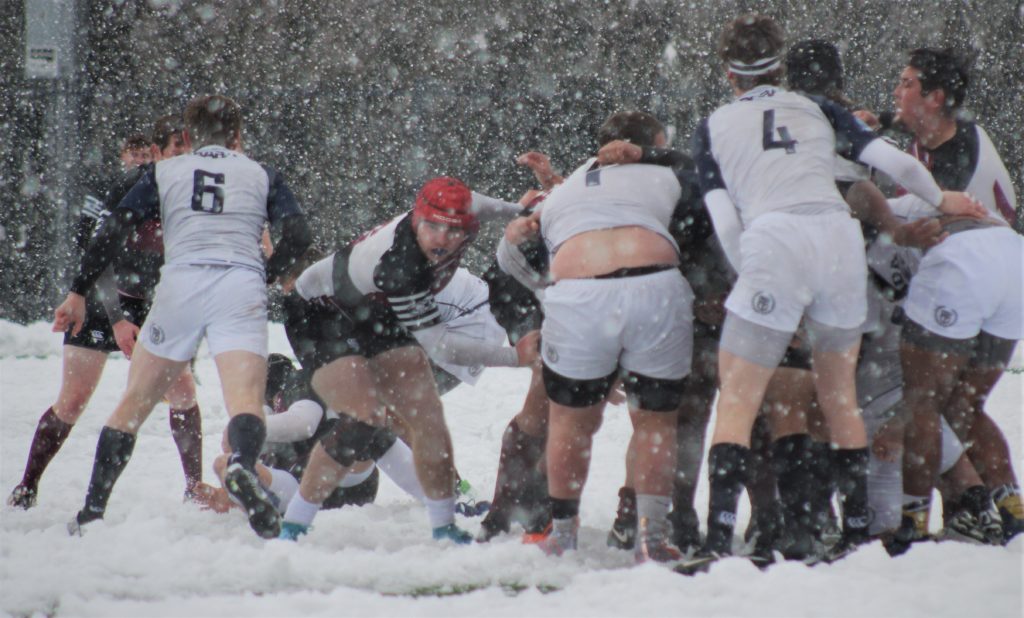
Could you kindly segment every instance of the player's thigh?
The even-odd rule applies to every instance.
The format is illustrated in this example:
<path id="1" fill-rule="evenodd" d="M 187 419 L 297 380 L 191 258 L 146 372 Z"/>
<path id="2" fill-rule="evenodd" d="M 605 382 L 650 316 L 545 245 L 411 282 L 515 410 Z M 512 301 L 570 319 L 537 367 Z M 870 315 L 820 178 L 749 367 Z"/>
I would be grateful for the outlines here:
<path id="1" fill-rule="evenodd" d="M 221 383 L 222 391 L 227 411 L 230 416 L 242 413 L 262 415 L 266 378 L 266 358 L 260 354 L 239 350 L 218 353 L 214 358 Z"/>
<path id="2" fill-rule="evenodd" d="M 847 329 L 858 327 L 863 324 L 867 316 L 867 267 L 862 232 L 857 221 L 844 214 L 842 215 L 815 217 L 819 224 L 813 239 L 813 255 L 806 256 L 808 275 L 813 277 L 814 286 L 812 302 L 805 310 L 807 316 L 822 324 Z"/>
<path id="3" fill-rule="evenodd" d="M 116 429 L 129 430 L 136 430 L 145 420 L 171 384 L 187 365 L 187 361 L 179 361 L 162 357 L 141 346 L 136 346 L 129 369 L 128 382 L 124 394 L 108 424 Z"/>
<path id="4" fill-rule="evenodd" d="M 212 277 L 209 291 L 204 300 L 205 332 L 210 352 L 214 356 L 231 351 L 243 351 L 266 357 L 268 352 L 268 337 L 267 324 L 268 316 L 266 287 L 261 273 L 247 268 L 226 268 Z"/>

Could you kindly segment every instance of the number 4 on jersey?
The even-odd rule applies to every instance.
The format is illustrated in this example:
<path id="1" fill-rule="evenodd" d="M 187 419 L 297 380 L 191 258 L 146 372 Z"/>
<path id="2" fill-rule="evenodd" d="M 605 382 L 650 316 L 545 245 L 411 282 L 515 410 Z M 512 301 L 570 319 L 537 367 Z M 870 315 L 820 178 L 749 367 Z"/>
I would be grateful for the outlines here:
<path id="1" fill-rule="evenodd" d="M 795 147 L 798 142 L 792 139 L 786 126 L 775 127 L 775 117 L 774 110 L 766 110 L 763 114 L 763 149 L 766 150 L 780 148 L 785 149 L 786 154 L 791 154 L 795 153 Z M 775 140 L 776 129 L 781 140 Z"/>
<path id="2" fill-rule="evenodd" d="M 194 185 L 191 206 L 192 210 L 215 214 L 223 212 L 224 198 L 224 191 L 221 186 L 225 181 L 225 175 L 221 173 L 212 173 L 197 169 L 194 173 Z"/>

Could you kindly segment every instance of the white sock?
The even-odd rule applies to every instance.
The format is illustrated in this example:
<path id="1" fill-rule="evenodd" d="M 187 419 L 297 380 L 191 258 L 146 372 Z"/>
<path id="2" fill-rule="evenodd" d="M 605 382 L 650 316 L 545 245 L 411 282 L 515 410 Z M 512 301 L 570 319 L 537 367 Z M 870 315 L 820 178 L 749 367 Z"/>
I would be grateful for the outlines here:
<path id="1" fill-rule="evenodd" d="M 438 528 L 454 523 L 454 519 L 455 497 L 451 497 L 434 500 L 426 497 L 422 498 L 426 506 L 431 528 Z"/>
<path id="2" fill-rule="evenodd" d="M 361 472 L 350 472 L 343 478 L 339 484 L 339 487 L 344 488 L 354 487 L 367 479 L 372 473 L 374 469 L 374 466 L 370 466 L 365 470 Z"/>
<path id="3" fill-rule="evenodd" d="M 271 492 L 276 495 L 279 501 L 280 508 L 286 508 L 297 493 L 299 482 L 288 472 L 281 470 L 272 468 L 268 468 L 272 478 L 272 482 L 267 489 Z"/>
<path id="4" fill-rule="evenodd" d="M 638 519 L 646 518 L 650 521 L 662 521 L 666 519 L 671 505 L 671 498 L 668 496 L 662 496 L 650 494 L 637 494 L 636 499 Z"/>
<path id="5" fill-rule="evenodd" d="M 392 447 L 381 457 L 376 462 L 381 471 L 403 490 L 419 501 L 426 502 L 426 496 L 417 476 L 412 453 L 410 447 L 400 440 L 396 440 Z"/>
<path id="6" fill-rule="evenodd" d="M 300 492 L 296 492 L 289 503 L 284 516 L 284 521 L 308 526 L 312 523 L 321 505 L 308 502 L 302 497 Z"/>

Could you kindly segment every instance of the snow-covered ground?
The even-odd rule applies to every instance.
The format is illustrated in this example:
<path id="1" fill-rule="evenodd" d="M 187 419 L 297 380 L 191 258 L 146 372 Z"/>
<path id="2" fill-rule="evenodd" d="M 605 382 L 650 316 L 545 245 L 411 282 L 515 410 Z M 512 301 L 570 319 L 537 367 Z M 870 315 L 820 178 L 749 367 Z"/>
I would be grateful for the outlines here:
<path id="1" fill-rule="evenodd" d="M 1024 616 L 1023 537 L 1004 549 L 949 543 L 920 545 L 899 559 L 890 559 L 877 542 L 832 566 L 777 565 L 762 573 L 742 559 L 725 560 L 708 573 L 687 579 L 655 565 L 634 566 L 630 554 L 605 548 L 605 534 L 613 518 L 630 428 L 623 409 L 610 409 L 595 444 L 594 460 L 582 507 L 581 551 L 554 559 L 508 535 L 486 545 L 458 547 L 431 541 L 425 512 L 387 480 L 382 480 L 377 504 L 320 513 L 311 534 L 296 544 L 257 539 L 238 512 L 222 516 L 182 503 L 183 477 L 168 427 L 166 406 L 159 406 L 141 432 L 134 457 L 114 491 L 105 521 L 91 526 L 83 538 L 69 538 L 64 526 L 82 504 L 99 429 L 126 383 L 128 361 L 113 354 L 92 404 L 42 479 L 39 506 L 27 512 L 0 506 L 0 613 L 16 616 L 329 616 L 341 615 L 548 616 Z M 61 377 L 60 340 L 44 323 L 23 327 L 0 321 L 0 488 L 4 498 L 19 480 L 37 419 L 56 396 Z M 524 370 L 490 369 L 476 387 L 461 386 L 444 398 L 460 472 L 486 497 L 494 482 L 501 432 L 520 404 L 529 378 Z M 1024 377 L 1019 373 L 1004 376 L 988 406 L 1010 440 L 1017 471 L 1021 472 Z M 217 454 L 226 422 L 213 361 L 203 349 L 197 364 L 207 463 Z M 272 327 L 272 350 L 288 351 L 281 328 Z M 700 488 L 697 507 L 706 508 L 706 487 Z M 479 520 L 460 520 L 475 533 Z M 1020 349 L 1012 365 L 1024 365 Z"/>

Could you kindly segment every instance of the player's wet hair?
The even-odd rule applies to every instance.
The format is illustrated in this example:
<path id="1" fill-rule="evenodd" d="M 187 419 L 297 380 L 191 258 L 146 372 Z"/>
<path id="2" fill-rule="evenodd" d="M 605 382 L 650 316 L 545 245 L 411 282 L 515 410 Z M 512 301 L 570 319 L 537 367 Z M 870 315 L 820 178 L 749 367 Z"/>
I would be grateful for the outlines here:
<path id="1" fill-rule="evenodd" d="M 267 359 L 267 376 L 265 394 L 265 401 L 270 405 L 273 401 L 276 395 L 285 391 L 291 384 L 296 368 L 290 359 L 282 354 L 276 353 L 271 353 Z"/>
<path id="2" fill-rule="evenodd" d="M 230 98 L 220 95 L 208 95 L 194 98 L 187 106 L 184 113 L 184 123 L 195 147 L 212 144 L 229 146 L 229 141 L 241 132 L 242 122 L 242 115 L 240 107 Z"/>
<path id="3" fill-rule="evenodd" d="M 791 45 L 787 51 L 785 64 L 786 68 L 787 84 L 790 89 L 823 96 L 849 107 L 854 105 L 843 93 L 844 81 L 843 77 L 844 71 L 839 51 L 834 44 L 820 39 L 807 39 Z"/>
<path id="4" fill-rule="evenodd" d="M 719 37 L 717 52 L 720 58 L 735 77 L 739 88 L 746 90 L 762 84 L 776 85 L 780 83 L 784 70 L 782 63 L 782 54 L 785 40 L 782 28 L 770 17 L 760 14 L 748 13 L 735 18 L 724 27 Z"/>
<path id="5" fill-rule="evenodd" d="M 623 140 L 642 147 L 653 146 L 657 135 L 665 132 L 663 125 L 652 115 L 642 111 L 626 111 L 615 113 L 608 117 L 600 127 L 597 136 L 599 146 L 603 146 L 608 143 L 617 140 Z"/>
<path id="6" fill-rule="evenodd" d="M 152 143 L 162 150 L 166 149 L 170 145 L 172 138 L 176 135 L 182 135 L 184 128 L 184 124 L 181 116 L 173 114 L 162 116 L 157 118 L 154 124 L 152 136 Z"/>
<path id="7" fill-rule="evenodd" d="M 945 94 L 945 106 L 947 113 L 952 113 L 963 104 L 969 83 L 969 75 L 966 62 L 955 54 L 951 49 L 919 48 L 910 52 L 908 65 L 918 71 L 922 95 L 941 89 Z"/>
<path id="8" fill-rule="evenodd" d="M 122 144 L 120 152 L 124 152 L 141 149 L 146 149 L 148 150 L 151 144 L 150 138 L 143 134 L 139 133 L 127 136 Z"/>

